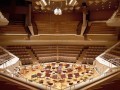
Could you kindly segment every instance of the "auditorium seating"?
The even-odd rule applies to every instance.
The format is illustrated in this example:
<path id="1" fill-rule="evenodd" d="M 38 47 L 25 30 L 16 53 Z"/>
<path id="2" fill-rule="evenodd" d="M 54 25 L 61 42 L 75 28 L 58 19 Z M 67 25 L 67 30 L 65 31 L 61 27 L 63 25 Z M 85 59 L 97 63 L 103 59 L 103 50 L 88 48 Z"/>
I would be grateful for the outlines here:
<path id="1" fill-rule="evenodd" d="M 57 53 L 56 50 L 56 46 L 54 45 L 35 45 L 31 46 L 31 49 L 39 62 L 45 62 L 49 61 L 50 62 L 58 60 L 56 58 Z"/>
<path id="2" fill-rule="evenodd" d="M 118 45 L 109 51 L 108 53 L 116 56 L 120 58 L 120 44 Z"/>
<path id="3" fill-rule="evenodd" d="M 115 27 L 110 27 L 105 24 L 107 23 L 92 23 L 88 32 L 88 34 L 116 34 L 117 33 L 117 29 L 116 31 Z"/>
<path id="4" fill-rule="evenodd" d="M 38 29 L 38 33 L 41 34 L 76 34 L 77 24 L 78 26 L 79 21 L 75 21 L 65 22 L 51 22 L 43 21 L 39 22 L 41 21 L 37 21 L 35 22 Z"/>
<path id="5" fill-rule="evenodd" d="M 10 24 L 8 26 L 0 27 L 0 34 L 26 34 L 25 28 L 23 23 L 14 23 Z"/>
<path id="6" fill-rule="evenodd" d="M 7 46 L 6 49 L 7 49 L 11 52 L 19 57 L 22 62 L 23 65 L 30 64 L 32 64 L 32 58 L 29 53 L 27 48 L 29 48 L 29 49 L 40 63 L 49 62 L 57 61 L 62 62 L 76 62 L 81 56 L 82 54 L 83 56 L 83 62 L 81 63 L 87 63 L 92 64 L 96 57 L 106 50 L 106 47 L 105 46 L 97 45 L 94 46 L 94 45 L 87 46 L 83 45 L 84 46 L 80 45 L 38 45 L 26 46 L 22 45 L 24 46 L 10 45 L 12 46 Z"/>
<path id="7" fill-rule="evenodd" d="M 2 49 L 0 47 L 0 65 L 5 64 L 5 63 L 13 58 L 11 55 Z"/>
<path id="8" fill-rule="evenodd" d="M 82 52 L 84 48 L 84 46 L 76 45 L 62 45 L 58 46 L 58 52 L 59 60 L 62 61 L 72 62 L 76 62 L 76 61 Z"/>
<path id="9" fill-rule="evenodd" d="M 107 52 L 101 56 L 101 58 L 117 66 L 120 66 L 120 44 L 118 44 L 118 45 L 111 49 Z"/>
<path id="10" fill-rule="evenodd" d="M 57 61 L 55 60 L 60 61 L 66 62 L 64 61 L 71 62 L 76 62 L 76 61 L 78 57 L 82 52 L 83 48 L 83 46 L 78 46 L 80 45 L 76 46 L 78 45 L 50 45 L 46 46 L 42 45 L 38 45 L 34 46 L 31 46 L 31 48 L 36 57 L 39 61 L 40 62 L 53 61 Z"/>
<path id="11" fill-rule="evenodd" d="M 12 53 L 19 57 L 22 63 L 22 65 L 25 65 L 32 64 L 32 58 L 29 53 L 26 47 L 27 46 L 16 46 L 18 45 L 14 46 L 16 45 L 12 45 L 10 46 L 6 46 L 6 49 Z"/>
<path id="12" fill-rule="evenodd" d="M 83 56 L 83 63 L 93 64 L 93 62 L 97 56 L 104 52 L 107 48 L 105 47 L 107 46 L 99 46 L 95 45 L 97 46 L 90 46 L 86 47 L 85 51 L 84 49 L 85 52 Z"/>

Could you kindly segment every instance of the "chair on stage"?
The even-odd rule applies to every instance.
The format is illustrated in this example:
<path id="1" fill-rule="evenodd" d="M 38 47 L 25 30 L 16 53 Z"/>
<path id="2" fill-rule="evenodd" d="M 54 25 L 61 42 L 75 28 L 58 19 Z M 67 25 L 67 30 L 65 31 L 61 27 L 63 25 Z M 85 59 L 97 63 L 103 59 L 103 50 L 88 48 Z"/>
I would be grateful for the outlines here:
<path id="1" fill-rule="evenodd" d="M 73 71 L 73 70 L 69 68 L 67 71 L 68 73 Z"/>
<path id="2" fill-rule="evenodd" d="M 62 62 L 61 64 L 60 62 L 59 66 L 63 66 Z"/>
<path id="3" fill-rule="evenodd" d="M 46 73 L 50 73 L 50 70 L 46 70 Z"/>
<path id="4" fill-rule="evenodd" d="M 40 77 L 41 77 L 41 73 L 37 73 L 37 76 Z"/>
<path id="5" fill-rule="evenodd" d="M 53 75 L 52 77 L 53 79 L 57 79 L 57 75 Z"/>
<path id="6" fill-rule="evenodd" d="M 73 76 L 73 74 L 68 74 L 68 79 L 71 79 Z"/>
<path id="7" fill-rule="evenodd" d="M 42 84 L 45 82 L 42 80 L 40 80 L 39 83 Z"/>
<path id="8" fill-rule="evenodd" d="M 75 78 L 78 78 L 79 77 L 79 73 L 75 73 L 74 72 Z"/>
<path id="9" fill-rule="evenodd" d="M 51 85 L 52 87 L 53 83 L 48 81 L 49 82 L 47 82 L 49 86 L 50 84 L 50 90 L 51 90 Z"/>
<path id="10" fill-rule="evenodd" d="M 38 76 L 35 74 L 30 76 L 33 78 L 36 78 Z"/>
<path id="11" fill-rule="evenodd" d="M 45 77 L 46 75 L 46 77 L 50 77 L 50 73 L 46 73 Z"/>
<path id="12" fill-rule="evenodd" d="M 32 75 L 31 74 L 31 78 L 34 82 L 36 80 L 37 76 L 36 74 Z"/>
<path id="13" fill-rule="evenodd" d="M 83 70 L 80 68 L 82 67 L 80 67 L 75 68 L 79 71 Z"/>
<path id="14" fill-rule="evenodd" d="M 45 69 L 51 69 L 51 66 L 46 66 Z"/>
<path id="15" fill-rule="evenodd" d="M 36 71 L 36 69 L 34 68 L 32 68 L 32 71 Z"/>
<path id="16" fill-rule="evenodd" d="M 66 77 L 66 74 L 62 74 L 61 77 L 63 79 L 67 78 Z"/>
<path id="17" fill-rule="evenodd" d="M 71 86 L 73 85 L 73 82 L 69 82 L 70 88 L 70 90 L 71 90 Z"/>
<path id="18" fill-rule="evenodd" d="M 55 63 L 52 63 L 52 66 L 55 66 Z"/>
<path id="19" fill-rule="evenodd" d="M 67 69 L 70 65 L 71 64 L 66 64 L 65 66 Z"/>

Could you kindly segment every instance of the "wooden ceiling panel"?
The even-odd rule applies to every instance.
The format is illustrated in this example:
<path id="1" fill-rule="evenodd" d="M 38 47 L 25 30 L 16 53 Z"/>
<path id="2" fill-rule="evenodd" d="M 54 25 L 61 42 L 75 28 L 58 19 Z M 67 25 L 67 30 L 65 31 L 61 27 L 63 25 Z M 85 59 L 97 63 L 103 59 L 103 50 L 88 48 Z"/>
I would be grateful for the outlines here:
<path id="1" fill-rule="evenodd" d="M 32 19 L 35 21 L 49 21 L 47 22 L 56 21 L 56 22 L 63 21 L 82 21 L 82 13 L 77 14 L 73 13 L 63 14 L 59 16 L 57 16 L 53 14 L 49 14 L 45 13 L 47 14 L 43 13 L 41 14 L 39 13 L 34 13 L 34 15 Z"/>

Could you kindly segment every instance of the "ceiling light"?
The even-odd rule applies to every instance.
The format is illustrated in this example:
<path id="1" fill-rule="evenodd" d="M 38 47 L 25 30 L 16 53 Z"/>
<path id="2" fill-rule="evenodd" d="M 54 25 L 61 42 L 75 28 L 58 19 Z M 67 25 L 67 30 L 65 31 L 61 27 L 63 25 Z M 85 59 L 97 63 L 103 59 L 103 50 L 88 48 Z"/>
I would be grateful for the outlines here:
<path id="1" fill-rule="evenodd" d="M 74 8 L 77 10 L 81 9 L 80 8 L 79 6 Z"/>
<path id="2" fill-rule="evenodd" d="M 36 3 L 35 1 L 36 5 L 40 5 L 40 4 L 37 0 Z"/>
<path id="3" fill-rule="evenodd" d="M 39 3 L 40 1 L 41 6 L 46 6 L 47 4 L 48 3 L 44 0 L 40 0 Z"/>
<path id="4" fill-rule="evenodd" d="M 60 8 L 56 8 L 55 10 L 54 8 L 54 14 L 57 15 L 62 15 L 62 10 Z"/>
<path id="5" fill-rule="evenodd" d="M 33 7 L 37 10 L 40 8 L 37 6 Z"/>
<path id="6" fill-rule="evenodd" d="M 70 0 L 69 5 L 72 6 L 76 6 L 74 5 L 78 2 L 75 0 Z"/>

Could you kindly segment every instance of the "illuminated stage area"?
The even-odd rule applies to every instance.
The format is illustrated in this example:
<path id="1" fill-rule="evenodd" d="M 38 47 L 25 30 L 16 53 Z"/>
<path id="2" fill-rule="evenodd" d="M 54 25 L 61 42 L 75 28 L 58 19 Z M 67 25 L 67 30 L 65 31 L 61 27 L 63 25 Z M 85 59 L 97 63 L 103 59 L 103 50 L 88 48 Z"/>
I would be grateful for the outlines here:
<path id="1" fill-rule="evenodd" d="M 9 78 L 16 83 L 20 83 L 24 86 L 31 89 L 25 89 L 28 90 L 88 90 L 89 86 L 99 82 L 100 84 L 99 80 L 107 79 L 111 78 L 111 74 L 113 77 L 115 73 L 119 71 L 119 58 L 117 58 L 119 54 L 120 53 L 113 53 L 112 50 L 119 50 L 120 43 L 117 43 L 112 47 L 106 50 L 106 46 L 95 46 L 69 45 L 42 45 L 22 46 L 4 46 L 4 48 L 1 47 L 1 66 L 3 67 L 1 70 L 1 76 L 4 76 Z M 16 59 L 15 57 L 14 55 L 16 55 Z"/>
<path id="2" fill-rule="evenodd" d="M 53 62 L 51 63 L 43 63 L 30 66 L 26 66 L 22 67 L 21 71 L 20 69 L 20 74 L 26 79 L 30 81 L 30 82 L 37 83 L 44 85 L 47 87 L 50 87 L 55 89 L 53 90 L 66 89 L 68 87 L 70 87 L 72 85 L 76 85 L 91 79 L 97 77 L 95 76 L 99 76 L 98 75 L 94 69 L 95 68 L 91 65 L 82 64 L 72 63 L 63 62 L 55 63 L 57 62 Z"/>

